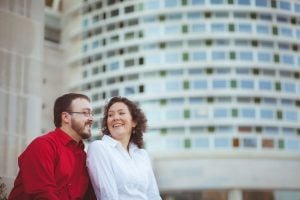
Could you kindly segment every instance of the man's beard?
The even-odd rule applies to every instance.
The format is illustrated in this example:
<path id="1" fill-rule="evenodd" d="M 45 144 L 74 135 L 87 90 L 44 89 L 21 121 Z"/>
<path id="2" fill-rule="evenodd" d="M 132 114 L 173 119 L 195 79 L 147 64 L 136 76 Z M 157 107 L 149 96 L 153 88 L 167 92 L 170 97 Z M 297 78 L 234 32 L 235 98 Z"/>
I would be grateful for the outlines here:
<path id="1" fill-rule="evenodd" d="M 90 122 L 85 122 L 85 123 L 83 126 L 82 124 L 77 122 L 73 120 L 72 119 L 72 123 L 71 128 L 83 139 L 88 139 L 91 135 L 91 131 L 88 126 L 90 125 Z M 85 132 L 85 128 L 87 128 L 90 130 L 86 130 Z"/>

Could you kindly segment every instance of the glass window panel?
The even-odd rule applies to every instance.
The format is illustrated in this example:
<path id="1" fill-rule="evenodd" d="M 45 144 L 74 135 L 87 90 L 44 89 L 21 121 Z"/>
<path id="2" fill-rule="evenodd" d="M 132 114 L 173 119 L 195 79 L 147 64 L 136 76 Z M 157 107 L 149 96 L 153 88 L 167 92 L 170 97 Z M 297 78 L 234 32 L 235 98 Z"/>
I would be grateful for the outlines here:
<path id="1" fill-rule="evenodd" d="M 274 48 L 273 42 L 260 42 L 260 46 L 265 48 L 272 49 Z"/>
<path id="2" fill-rule="evenodd" d="M 197 89 L 207 89 L 207 80 L 195 80 L 190 82 L 192 83 L 192 88 Z"/>
<path id="3" fill-rule="evenodd" d="M 180 91 L 182 89 L 182 85 L 180 81 L 167 81 L 166 84 L 166 90 L 169 91 Z"/>
<path id="4" fill-rule="evenodd" d="M 226 148 L 231 147 L 231 140 L 228 138 L 215 138 L 214 143 L 215 147 L 218 148 Z"/>
<path id="5" fill-rule="evenodd" d="M 154 16 L 145 16 L 143 19 L 143 21 L 147 23 L 154 22 L 156 21 L 156 17 Z"/>
<path id="6" fill-rule="evenodd" d="M 166 53 L 165 57 L 165 61 L 168 63 L 177 63 L 181 60 L 180 59 L 179 53 Z"/>
<path id="7" fill-rule="evenodd" d="M 258 52 L 257 57 L 258 57 L 258 61 L 265 62 L 271 62 L 272 61 L 272 57 L 271 53 L 265 52 Z"/>
<path id="8" fill-rule="evenodd" d="M 144 5 L 146 6 L 144 6 L 146 10 L 150 10 L 159 9 L 159 1 L 161 0 L 149 0 L 151 1 L 146 1 Z"/>
<path id="9" fill-rule="evenodd" d="M 192 5 L 203 5 L 205 2 L 205 0 L 192 0 Z"/>
<path id="10" fill-rule="evenodd" d="M 182 14 L 181 14 L 175 13 L 177 14 L 171 14 L 167 16 L 168 20 L 174 21 L 173 20 L 179 21 L 178 20 L 182 19 Z"/>
<path id="11" fill-rule="evenodd" d="M 291 10 L 291 6 L 289 2 L 283 1 L 279 1 L 279 8 L 283 10 Z"/>
<path id="12" fill-rule="evenodd" d="M 177 76 L 182 76 L 183 74 L 183 70 L 179 69 L 177 70 L 171 70 L 167 72 L 167 75 L 172 77 Z"/>
<path id="13" fill-rule="evenodd" d="M 300 13 L 300 3 L 295 3 L 295 12 Z"/>
<path id="14" fill-rule="evenodd" d="M 250 0 L 237 0 L 238 5 L 250 5 Z"/>
<path id="15" fill-rule="evenodd" d="M 170 35 L 179 34 L 181 31 L 181 29 L 179 25 L 169 25 L 165 27 L 165 34 Z"/>
<path id="16" fill-rule="evenodd" d="M 270 32 L 270 27 L 266 25 L 257 25 L 256 28 L 257 33 L 262 34 L 269 34 Z"/>
<path id="17" fill-rule="evenodd" d="M 277 15 L 276 18 L 277 22 L 283 23 L 287 23 L 289 20 L 290 19 L 286 16 L 282 15 Z"/>
<path id="18" fill-rule="evenodd" d="M 268 105 L 275 105 L 277 102 L 278 101 L 274 98 L 263 98 L 263 102 Z"/>
<path id="19" fill-rule="evenodd" d="M 244 68 L 237 68 L 236 71 L 236 73 L 242 75 L 246 75 L 250 74 L 250 69 Z"/>
<path id="20" fill-rule="evenodd" d="M 165 115 L 166 113 L 166 120 L 178 120 L 184 118 L 182 117 L 183 115 L 181 110 L 175 110 L 171 109 L 173 110 L 169 109 L 171 110 L 166 110 Z"/>
<path id="21" fill-rule="evenodd" d="M 205 32 L 206 26 L 205 28 L 205 24 L 192 24 L 191 27 L 191 32 L 195 33 L 204 32 Z"/>
<path id="22" fill-rule="evenodd" d="M 220 133 L 231 133 L 229 134 L 233 133 L 234 130 L 233 127 L 229 126 L 221 126 L 217 128 L 217 132 Z"/>
<path id="23" fill-rule="evenodd" d="M 109 71 L 114 71 L 119 69 L 119 62 L 117 61 L 115 62 L 113 62 L 109 64 Z"/>
<path id="24" fill-rule="evenodd" d="M 213 51 L 212 54 L 212 58 L 214 61 L 225 60 L 226 58 L 226 53 L 223 51 Z"/>
<path id="25" fill-rule="evenodd" d="M 214 5 L 223 4 L 224 2 L 224 0 L 210 0 L 211 4 Z"/>
<path id="26" fill-rule="evenodd" d="M 231 72 L 230 69 L 222 68 L 217 68 L 216 70 L 215 68 L 215 73 L 218 74 L 229 74 Z"/>
<path id="27" fill-rule="evenodd" d="M 175 105 L 183 105 L 184 103 L 184 99 L 182 98 L 172 98 L 168 100 L 168 104 Z"/>
<path id="28" fill-rule="evenodd" d="M 265 148 L 274 148 L 274 140 L 272 139 L 263 139 L 262 142 L 262 147 Z"/>
<path id="29" fill-rule="evenodd" d="M 226 88 L 227 82 L 226 80 L 213 80 L 213 88 L 217 89 Z"/>
<path id="30" fill-rule="evenodd" d="M 155 93 L 153 94 L 157 93 L 161 93 L 162 91 L 162 87 L 160 83 L 157 83 L 153 82 L 146 85 L 146 92 L 149 93 Z"/>
<path id="31" fill-rule="evenodd" d="M 256 138 L 243 138 L 243 145 L 244 147 L 255 148 L 257 147 L 257 142 Z"/>
<path id="32" fill-rule="evenodd" d="M 262 131 L 264 135 L 265 134 L 268 135 L 269 134 L 274 135 L 275 133 L 275 135 L 279 134 L 279 130 L 278 127 L 263 127 Z"/>
<path id="33" fill-rule="evenodd" d="M 270 0 L 255 0 L 255 5 L 259 7 L 267 7 L 268 5 L 268 1 Z"/>
<path id="34" fill-rule="evenodd" d="M 287 92 L 292 93 L 296 92 L 296 85 L 293 83 L 283 83 L 283 91 Z"/>
<path id="35" fill-rule="evenodd" d="M 214 110 L 213 114 L 214 118 L 226 118 L 228 115 L 228 109 L 224 108 L 218 108 L 214 109 Z"/>
<path id="36" fill-rule="evenodd" d="M 169 149 L 174 150 L 183 148 L 183 146 L 182 142 L 180 138 L 168 138 L 170 139 L 166 140 L 166 148 Z"/>
<path id="37" fill-rule="evenodd" d="M 244 51 L 243 52 L 239 52 L 239 56 L 240 60 L 249 61 L 253 60 L 253 56 L 252 52 L 248 52 Z"/>
<path id="38" fill-rule="evenodd" d="M 200 108 L 202 109 L 195 109 L 191 110 L 191 119 L 207 119 L 208 117 L 208 110 L 204 108 Z"/>
<path id="39" fill-rule="evenodd" d="M 287 64 L 294 65 L 295 64 L 294 57 L 293 55 L 282 55 L 282 59 L 281 57 L 282 63 Z"/>
<path id="40" fill-rule="evenodd" d="M 165 4 L 166 9 L 167 8 L 171 8 L 175 7 L 179 5 L 179 0 L 164 0 Z"/>
<path id="41" fill-rule="evenodd" d="M 251 24 L 238 24 L 238 31 L 240 32 L 247 33 L 251 33 L 252 29 Z"/>
<path id="42" fill-rule="evenodd" d="M 187 14 L 188 19 L 199 19 L 204 17 L 202 13 L 198 12 L 191 12 Z M 192 5 L 196 5 L 195 3 L 193 4 L 193 2 L 198 1 L 198 2 L 202 2 L 204 5 L 204 0 L 192 0 Z"/>
<path id="43" fill-rule="evenodd" d="M 131 95 L 135 94 L 135 89 L 132 85 L 132 87 L 125 87 L 125 92 L 124 90 L 125 95 Z"/>
<path id="44" fill-rule="evenodd" d="M 272 90 L 272 83 L 270 81 L 266 81 L 260 80 L 259 83 L 259 89 L 266 90 Z"/>
<path id="45" fill-rule="evenodd" d="M 244 108 L 242 109 L 241 110 L 241 116 L 245 118 L 255 118 L 255 109 L 249 108 Z"/>
<path id="46" fill-rule="evenodd" d="M 254 89 L 254 81 L 252 80 L 241 80 L 241 88 L 246 89 Z"/>
<path id="47" fill-rule="evenodd" d="M 196 105 L 201 104 L 205 102 L 204 98 L 200 97 L 190 97 L 189 100 L 189 104 L 194 105 Z"/>
<path id="48" fill-rule="evenodd" d="M 293 37 L 292 30 L 293 29 L 283 27 L 279 29 L 280 31 L 280 35 L 288 37 Z"/>
<path id="49" fill-rule="evenodd" d="M 284 114 L 284 118 L 285 120 L 290 121 L 296 122 L 298 119 L 297 112 L 295 111 L 284 111 L 283 114 Z"/>
<path id="50" fill-rule="evenodd" d="M 214 32 L 225 32 L 226 30 L 227 25 L 226 27 L 225 24 L 218 23 L 214 23 L 212 24 L 211 25 L 211 31 Z"/>
<path id="51" fill-rule="evenodd" d="M 193 146 L 196 148 L 208 148 L 209 146 L 209 139 L 207 138 L 195 138 L 194 140 L 193 138 L 193 143 L 194 141 Z"/>
<path id="52" fill-rule="evenodd" d="M 297 29 L 296 32 L 296 36 L 299 40 L 300 38 L 300 29 Z"/>
<path id="53" fill-rule="evenodd" d="M 264 14 L 260 14 L 260 19 L 266 21 L 272 21 L 272 15 L 271 14 L 267 14 L 263 13 Z"/>
<path id="54" fill-rule="evenodd" d="M 189 68 L 188 73 L 191 77 L 191 75 L 195 75 L 193 76 L 203 74 L 203 70 L 202 69 L 194 68 L 195 69 L 190 69 Z"/>
<path id="55" fill-rule="evenodd" d="M 146 28 L 145 33 L 146 37 L 153 38 L 158 38 L 156 37 L 160 36 L 160 27 L 156 26 L 154 26 L 150 28 Z"/>
<path id="56" fill-rule="evenodd" d="M 205 61 L 206 59 L 206 52 L 202 51 L 204 52 L 193 52 L 192 55 L 192 60 L 199 61 Z"/>
<path id="57" fill-rule="evenodd" d="M 281 102 L 282 105 L 287 106 L 293 106 L 294 105 L 294 101 L 290 99 L 282 99 Z"/>
<path id="58" fill-rule="evenodd" d="M 151 54 L 153 55 L 149 55 L 145 57 L 146 63 L 147 64 L 159 64 L 160 62 L 160 55 L 158 54 Z"/>
<path id="59" fill-rule="evenodd" d="M 274 111 L 270 109 L 261 109 L 260 112 L 260 118 L 265 119 L 273 119 L 274 117 Z"/>
<path id="60" fill-rule="evenodd" d="M 299 150 L 299 140 L 293 139 L 295 140 L 291 139 L 287 139 L 285 145 L 286 143 L 286 149 L 289 150 Z"/>

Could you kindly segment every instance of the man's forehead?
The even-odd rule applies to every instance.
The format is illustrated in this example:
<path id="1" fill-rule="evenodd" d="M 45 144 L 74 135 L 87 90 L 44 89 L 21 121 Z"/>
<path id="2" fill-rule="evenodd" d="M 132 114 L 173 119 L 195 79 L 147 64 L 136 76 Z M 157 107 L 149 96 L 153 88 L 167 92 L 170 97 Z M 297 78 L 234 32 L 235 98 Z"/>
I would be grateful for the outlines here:
<path id="1" fill-rule="evenodd" d="M 81 98 L 76 98 L 78 99 L 74 99 L 71 104 L 71 106 L 76 107 L 84 107 L 88 109 L 91 109 L 91 105 L 89 101 L 87 99 Z"/>

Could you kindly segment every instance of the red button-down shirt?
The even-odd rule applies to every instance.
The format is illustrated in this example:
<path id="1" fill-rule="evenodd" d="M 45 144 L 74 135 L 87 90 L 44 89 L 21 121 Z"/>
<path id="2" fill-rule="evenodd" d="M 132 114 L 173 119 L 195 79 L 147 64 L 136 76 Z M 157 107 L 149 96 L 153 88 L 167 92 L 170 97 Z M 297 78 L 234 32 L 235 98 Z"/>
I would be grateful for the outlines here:
<path id="1" fill-rule="evenodd" d="M 57 200 L 80 200 L 84 199 L 90 184 L 86 167 L 86 154 L 84 151 L 84 144 L 81 142 L 78 143 L 60 129 L 56 128 L 54 131 L 39 137 L 35 139 L 19 157 L 18 162 L 20 170 L 14 184 L 14 187 L 9 196 L 9 200 L 28 200 L 34 199 Z"/>

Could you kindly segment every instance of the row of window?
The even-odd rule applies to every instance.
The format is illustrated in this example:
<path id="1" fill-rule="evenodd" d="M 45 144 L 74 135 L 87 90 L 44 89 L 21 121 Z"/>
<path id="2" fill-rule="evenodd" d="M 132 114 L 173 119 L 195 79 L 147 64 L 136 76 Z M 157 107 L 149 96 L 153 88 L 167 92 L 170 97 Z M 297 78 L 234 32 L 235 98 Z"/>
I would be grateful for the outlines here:
<path id="1" fill-rule="evenodd" d="M 257 134 L 265 136 L 300 136 L 300 129 L 298 128 L 283 127 L 281 128 L 274 126 L 258 126 L 254 127 L 248 126 L 236 126 L 238 127 L 225 125 L 223 125 L 218 126 L 191 126 L 185 129 L 187 130 L 186 132 L 184 127 L 161 128 L 150 128 L 148 132 L 150 136 L 169 135 L 184 135 L 188 134 L 193 135 L 204 135 L 209 134 L 209 135 L 213 134 L 220 135 L 250 135 Z"/>
<path id="2" fill-rule="evenodd" d="M 199 106 L 211 104 L 216 103 L 224 105 L 225 104 L 231 104 L 234 102 L 240 105 L 244 105 L 253 104 L 267 106 L 286 108 L 300 107 L 300 100 L 295 100 L 283 98 L 284 99 L 279 99 L 269 97 L 265 98 L 261 97 L 236 97 L 222 96 L 220 97 L 200 97 L 178 98 L 174 98 L 154 100 L 149 100 L 141 102 L 141 106 L 142 104 L 145 109 L 147 108 L 156 107 L 174 106 L 178 107 L 179 106 L 183 107 L 187 105 L 194 106 Z"/>
<path id="3" fill-rule="evenodd" d="M 192 91 L 201 93 L 213 90 L 216 92 L 223 91 L 229 91 L 233 92 L 236 90 L 240 90 L 246 92 L 260 92 L 268 94 L 273 94 L 275 91 L 278 94 L 295 95 L 300 93 L 300 84 L 295 82 L 289 81 L 281 81 L 281 82 L 271 79 L 262 79 L 258 80 L 250 78 L 236 80 L 238 79 L 214 78 L 209 79 L 205 78 L 189 80 L 164 80 L 158 79 L 154 82 L 150 82 L 145 85 L 138 85 L 136 84 L 125 86 L 120 89 L 119 88 L 113 89 L 109 92 L 110 96 L 117 96 L 122 95 L 129 96 L 136 95 L 142 93 L 150 95 L 154 94 L 177 93 L 188 91 Z M 118 84 L 124 81 L 124 79 L 111 78 L 107 80 L 107 85 Z M 82 91 L 92 90 L 92 83 L 82 84 Z M 96 80 L 94 88 L 102 87 L 102 82 Z M 128 80 L 136 80 L 138 79 L 136 75 L 132 75 L 132 77 L 128 77 Z M 102 97 L 105 98 L 106 96 Z"/>
<path id="4" fill-rule="evenodd" d="M 230 21 L 232 21 L 235 19 L 246 21 L 247 20 L 256 20 L 260 22 L 270 22 L 283 23 L 293 25 L 299 24 L 300 20 L 294 16 L 289 16 L 276 13 L 276 14 L 265 13 L 263 12 L 259 13 L 243 11 L 244 12 L 236 11 L 225 12 L 223 11 L 216 11 L 212 12 L 208 11 L 191 11 L 193 12 L 180 13 L 162 14 L 158 15 L 144 16 L 140 21 L 144 23 L 148 23 L 167 22 L 173 22 L 186 21 L 184 20 L 191 21 L 206 21 L 210 19 L 214 21 L 218 20 L 222 20 L 231 18 Z"/>
<path id="5" fill-rule="evenodd" d="M 292 122 L 296 123 L 300 118 L 300 112 L 296 110 L 278 110 L 275 108 L 257 108 L 249 106 L 241 108 L 234 108 L 224 107 L 218 106 L 220 107 L 215 107 L 209 110 L 208 107 L 196 108 L 188 109 L 170 108 L 162 109 L 164 108 L 159 108 L 161 112 L 157 110 L 153 111 L 153 108 L 149 109 L 145 109 L 147 114 L 148 119 L 150 124 L 157 124 L 157 122 L 165 121 L 184 120 L 202 120 L 213 119 L 216 123 L 218 119 L 222 121 L 227 120 L 238 119 L 242 120 L 244 119 L 253 120 L 276 121 L 288 122 Z"/>
<path id="6" fill-rule="evenodd" d="M 134 26 L 139 24 L 139 21 L 145 23 L 170 22 L 175 21 L 173 22 L 178 22 L 185 19 L 185 17 L 188 21 L 192 21 L 196 20 L 204 21 L 210 19 L 218 19 L 223 20 L 227 18 L 234 18 L 230 20 L 232 21 L 234 19 L 244 20 L 248 19 L 261 21 L 264 22 L 273 22 L 288 24 L 293 25 L 300 24 L 300 19 L 293 16 L 289 16 L 278 14 L 263 13 L 245 12 L 227 12 L 221 11 L 211 12 L 205 11 L 207 12 L 202 12 L 198 11 L 198 12 L 193 11 L 193 12 L 182 13 L 178 13 L 155 15 L 147 16 L 143 17 L 139 20 L 136 18 L 130 19 L 126 21 L 117 22 L 107 25 L 107 31 L 112 31 L 118 28 L 123 28 L 127 26 Z M 101 22 L 107 18 L 105 12 L 101 14 L 97 13 L 97 14 L 91 16 L 87 15 L 82 22 L 83 27 L 87 28 L 91 25 L 92 26 L 101 21 Z M 117 16 L 119 10 L 113 10 L 110 15 L 115 15 L 110 17 Z M 131 8 L 134 10 L 134 7 Z"/>
<path id="7" fill-rule="evenodd" d="M 293 2 L 285 0 L 254 0 L 256 1 L 250 0 L 163 0 L 165 1 L 157 0 L 148 0 L 148 1 L 144 3 L 144 6 L 145 10 L 154 10 L 159 9 L 163 7 L 168 9 L 173 8 L 190 5 L 195 6 L 212 5 L 216 6 L 217 5 L 226 5 L 226 4 L 230 5 L 251 6 L 255 6 L 259 8 L 278 8 L 279 10 L 288 11 L 292 11 L 298 13 L 300 13 L 300 3 L 298 2 Z"/>
<path id="8" fill-rule="evenodd" d="M 184 6 L 195 6 L 212 5 L 216 6 L 217 5 L 227 5 L 225 4 L 231 5 L 250 6 L 254 6 L 258 8 L 277 8 L 284 11 L 292 11 L 300 14 L 300 3 L 296 2 L 293 2 L 285 0 L 254 0 L 256 1 L 248 0 L 162 0 L 164 1 L 158 0 L 148 0 L 144 3 L 138 5 L 141 11 L 146 10 L 154 10 L 162 8 L 169 8 L 167 9 L 174 8 Z M 104 6 L 101 1 L 97 1 L 89 4 L 84 4 L 83 9 L 84 14 L 100 9 Z M 124 13 L 129 13 L 134 11 L 133 5 L 129 5 L 124 8 Z M 107 0 L 107 6 L 115 5 L 118 1 L 122 2 L 124 0 Z"/>
<path id="9" fill-rule="evenodd" d="M 255 50 L 240 50 L 239 52 L 224 50 L 202 50 L 190 52 L 183 52 L 183 53 L 176 51 L 169 52 L 148 53 L 145 57 L 131 58 L 127 58 L 123 60 L 114 60 L 110 61 L 107 65 L 103 65 L 102 70 L 103 72 L 108 71 L 108 72 L 113 71 L 123 70 L 126 68 L 143 65 L 150 66 L 150 67 L 157 66 L 161 64 L 183 64 L 187 62 L 191 64 L 199 63 L 204 64 L 208 61 L 218 62 L 229 61 L 236 61 L 253 62 L 257 61 L 261 66 L 262 64 L 269 65 L 277 64 L 273 67 L 277 67 L 280 66 L 289 69 L 295 69 L 300 66 L 300 55 L 295 53 L 284 53 L 284 52 L 280 54 L 262 50 Z M 90 57 L 83 60 L 82 64 L 85 65 L 93 63 L 94 61 L 98 61 L 102 60 L 102 54 L 95 54 L 91 60 Z"/>
<path id="10" fill-rule="evenodd" d="M 234 149 L 255 149 L 255 150 L 259 149 L 280 150 L 296 152 L 300 152 L 300 139 L 296 138 L 268 138 L 246 137 L 208 137 L 203 136 L 201 137 L 195 137 L 191 138 L 187 137 L 185 138 L 175 137 L 168 137 L 156 142 L 146 142 L 146 148 L 150 151 L 173 150 L 196 149 L 205 149 L 205 150 L 209 149 L 214 150 L 218 149 L 222 150 L 227 149 L 227 150 Z"/>
<path id="11" fill-rule="evenodd" d="M 168 35 L 168 37 L 177 36 L 190 32 L 192 37 L 192 34 L 217 33 L 229 33 L 235 32 L 241 34 L 257 34 L 257 36 L 280 36 L 283 38 L 290 38 L 300 39 L 300 28 L 292 28 L 287 26 L 283 27 L 279 27 L 273 26 L 269 24 L 258 24 L 254 25 L 249 23 L 227 24 L 221 23 L 192 23 L 194 24 L 186 25 L 175 24 L 165 25 L 162 29 L 161 26 L 155 26 L 147 27 L 145 31 L 138 30 L 125 32 L 121 35 L 114 35 L 110 34 L 108 38 L 98 38 L 84 43 L 82 51 L 86 52 L 90 49 L 94 49 L 105 46 L 119 43 L 122 41 L 127 41 L 140 39 L 145 37 L 149 39 L 151 38 L 162 37 L 165 35 Z M 295 44 L 294 50 L 298 50 L 298 46 L 299 45 Z M 255 33 L 253 30 L 253 26 L 255 26 Z"/>

